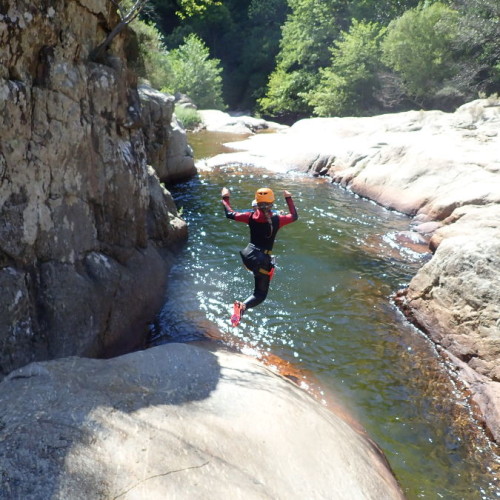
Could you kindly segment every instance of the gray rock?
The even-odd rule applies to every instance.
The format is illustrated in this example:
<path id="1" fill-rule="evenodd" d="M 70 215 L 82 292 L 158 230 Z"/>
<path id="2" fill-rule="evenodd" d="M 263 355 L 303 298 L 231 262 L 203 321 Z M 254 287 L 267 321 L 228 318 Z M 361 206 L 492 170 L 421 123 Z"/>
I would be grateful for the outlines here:
<path id="1" fill-rule="evenodd" d="M 170 344 L 108 360 L 69 358 L 29 365 L 10 374 L 0 385 L 0 468 L 2 472 L 1 498 L 45 499 L 134 498 L 163 499 L 273 498 L 278 499 L 329 498 L 351 500 L 401 500 L 403 495 L 380 450 L 363 432 L 354 428 L 290 382 L 274 374 L 254 359 L 221 351 L 215 352 L 186 344 Z"/>
<path id="2" fill-rule="evenodd" d="M 211 131 L 239 134 L 240 135 L 252 134 L 258 131 L 265 130 L 278 130 L 287 129 L 288 127 L 275 123 L 245 115 L 241 115 L 236 113 L 228 113 L 218 110 L 200 110 L 197 112 L 201 115 L 205 129 Z"/>
<path id="3" fill-rule="evenodd" d="M 119 20 L 116 11 L 104 0 L 70 1 L 52 8 L 52 2 L 7 0 L 2 6 L 0 21 L 0 44 L 3 50 L 0 68 L 0 277 L 3 299 L 0 305 L 0 377 L 25 363 L 54 356 L 81 355 L 105 355 L 144 344 L 147 316 L 151 319 L 164 293 L 171 249 L 185 241 L 187 233 L 169 193 L 161 188 L 158 177 L 149 173 L 143 131 L 137 126 L 140 109 L 135 77 L 127 68 L 125 49 L 127 32 L 122 32 L 114 41 L 106 64 L 90 62 L 89 55 Z"/>
<path id="4" fill-rule="evenodd" d="M 179 92 L 176 92 L 174 96 L 175 100 L 175 103 L 176 107 L 183 107 L 188 109 L 192 109 L 196 110 L 198 108 L 197 107 L 189 96 L 186 95 Z"/>
<path id="5" fill-rule="evenodd" d="M 500 442 L 500 250 L 500 205 L 495 204 L 486 206 L 464 206 L 456 209 L 432 237 L 431 245 L 435 250 L 434 256 L 418 273 L 412 280 L 406 293 L 405 306 L 419 325 L 427 331 L 432 339 L 453 355 L 453 359 L 462 361 L 478 375 L 471 376 L 470 370 L 461 370 L 481 411 L 484 422 L 496 441 Z"/>
<path id="6" fill-rule="evenodd" d="M 139 88 L 142 112 L 142 127 L 145 137 L 145 143 L 148 161 L 152 165 L 161 181 L 167 183 L 192 177 L 196 172 L 194 161 L 193 152 L 187 142 L 186 132 L 179 124 L 174 114 L 174 97 L 155 90 L 142 84 Z"/>

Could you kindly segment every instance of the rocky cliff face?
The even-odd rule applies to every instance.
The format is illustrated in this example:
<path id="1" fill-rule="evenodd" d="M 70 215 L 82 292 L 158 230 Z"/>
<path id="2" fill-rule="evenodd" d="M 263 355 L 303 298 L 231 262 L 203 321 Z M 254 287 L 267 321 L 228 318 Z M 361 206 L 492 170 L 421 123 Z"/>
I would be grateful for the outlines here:
<path id="1" fill-rule="evenodd" d="M 113 3 L 105 0 L 68 0 L 57 2 L 41 0 L 3 0 L 0 5 L 0 286 L 3 295 L 0 304 L 0 376 L 29 361 L 69 355 L 96 356 L 125 351 L 142 344 L 147 323 L 162 302 L 170 250 L 186 238 L 186 224 L 180 220 L 170 195 L 160 184 L 156 174 L 147 164 L 140 105 L 135 78 L 126 65 L 127 33 L 123 33 L 114 40 L 106 61 L 92 62 L 88 56 L 118 21 Z"/>

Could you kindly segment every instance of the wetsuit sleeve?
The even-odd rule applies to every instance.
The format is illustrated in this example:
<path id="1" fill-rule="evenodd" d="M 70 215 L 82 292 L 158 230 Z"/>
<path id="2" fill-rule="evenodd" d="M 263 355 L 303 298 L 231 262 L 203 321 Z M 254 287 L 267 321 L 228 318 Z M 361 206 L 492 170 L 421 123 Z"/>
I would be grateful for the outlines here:
<path id="1" fill-rule="evenodd" d="M 297 220 L 298 218 L 297 210 L 296 210 L 292 197 L 285 197 L 288 207 L 290 213 L 285 215 L 280 215 L 279 218 L 279 227 L 289 224 Z"/>
<path id="2" fill-rule="evenodd" d="M 249 220 L 253 212 L 238 212 L 234 211 L 230 205 L 229 197 L 223 197 L 222 202 L 225 212 L 226 217 L 233 220 L 240 222 L 248 223 Z"/>

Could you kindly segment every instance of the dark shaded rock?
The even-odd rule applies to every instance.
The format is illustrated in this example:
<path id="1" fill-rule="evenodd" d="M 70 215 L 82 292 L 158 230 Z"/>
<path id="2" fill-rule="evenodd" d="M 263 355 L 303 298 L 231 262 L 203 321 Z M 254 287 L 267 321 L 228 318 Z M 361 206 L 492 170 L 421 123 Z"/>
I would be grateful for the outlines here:
<path id="1" fill-rule="evenodd" d="M 174 97 L 155 90 L 143 84 L 139 89 L 142 111 L 142 127 L 145 138 L 145 143 L 148 161 L 153 167 L 162 182 L 169 183 L 192 177 L 196 172 L 192 150 L 188 144 L 185 130 L 180 126 L 174 114 Z"/>

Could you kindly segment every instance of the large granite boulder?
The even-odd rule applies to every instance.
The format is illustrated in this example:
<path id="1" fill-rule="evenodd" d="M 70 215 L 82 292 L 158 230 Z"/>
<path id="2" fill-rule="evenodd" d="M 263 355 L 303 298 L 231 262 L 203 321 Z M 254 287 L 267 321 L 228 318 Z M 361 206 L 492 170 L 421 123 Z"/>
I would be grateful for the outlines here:
<path id="1" fill-rule="evenodd" d="M 11 373 L 0 385 L 0 441 L 1 499 L 93 499 L 116 498 L 178 499 L 265 498 L 281 499 L 332 498 L 339 500 L 403 500 L 403 495 L 380 450 L 364 433 L 330 411 L 292 383 L 270 371 L 254 359 L 222 351 L 212 351 L 186 344 L 170 344 L 108 360 L 70 358 L 29 365 Z"/>
<path id="2" fill-rule="evenodd" d="M 127 69 L 126 30 L 115 38 L 108 54 L 97 62 L 90 60 L 92 52 L 119 21 L 114 4 L 105 0 L 73 0 L 62 2 L 7 0 L 0 5 L 0 42 L 2 54 L 0 69 L 0 281 L 2 296 L 0 303 L 0 378 L 11 370 L 31 361 L 73 354 L 91 356 L 123 352 L 143 344 L 148 323 L 162 303 L 170 252 L 187 237 L 186 224 L 179 219 L 170 195 L 160 184 L 156 174 L 148 169 L 143 133 L 140 127 L 140 108 L 135 76 Z M 151 210 L 162 206 L 161 217 Z"/>
<path id="3" fill-rule="evenodd" d="M 154 168 L 158 176 L 162 182 L 169 183 L 185 179 L 191 177 L 196 173 L 193 152 L 187 141 L 186 131 L 180 126 L 174 113 L 175 98 L 170 95 L 160 92 L 146 85 L 141 85 L 138 90 L 142 109 L 142 128 L 145 138 L 145 143 L 148 161 Z"/>

